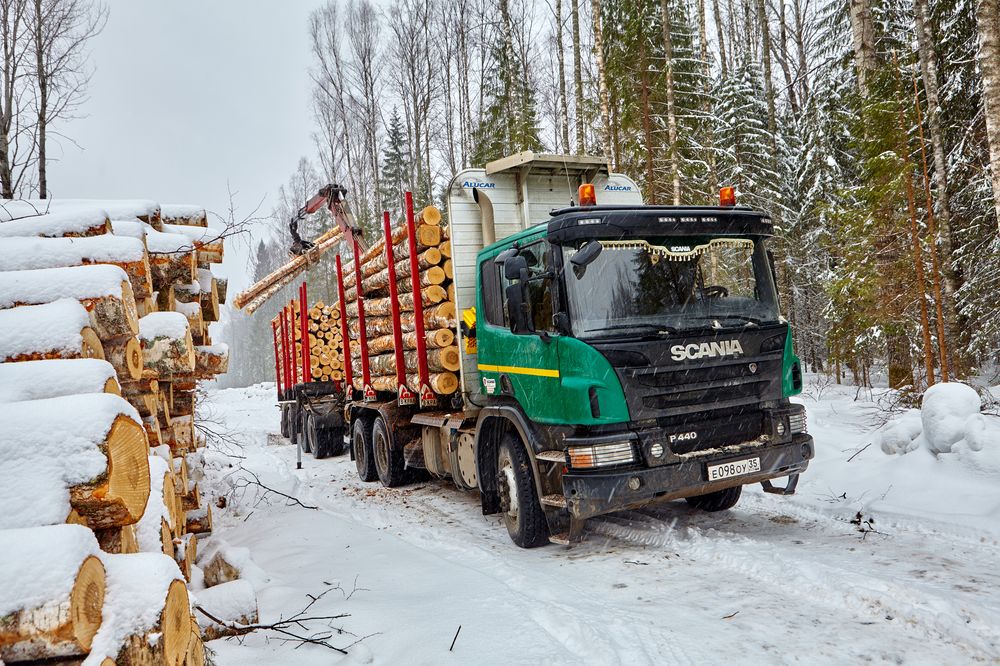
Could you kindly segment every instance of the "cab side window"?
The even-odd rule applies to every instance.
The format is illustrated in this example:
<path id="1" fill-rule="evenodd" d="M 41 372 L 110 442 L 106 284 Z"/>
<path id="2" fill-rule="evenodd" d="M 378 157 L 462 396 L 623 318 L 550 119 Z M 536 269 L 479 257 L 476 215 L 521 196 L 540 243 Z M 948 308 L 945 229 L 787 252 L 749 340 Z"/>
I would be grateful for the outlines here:
<path id="1" fill-rule="evenodd" d="M 527 261 L 529 278 L 527 285 L 529 298 L 532 308 L 534 331 L 554 332 L 553 319 L 553 285 L 551 277 L 540 277 L 550 270 L 551 255 L 549 242 L 541 240 L 522 247 L 520 253 Z M 503 294 L 503 324 L 508 327 L 510 323 L 505 292 L 506 288 L 511 282 L 505 278 L 500 271 L 501 294 Z"/>
<path id="2" fill-rule="evenodd" d="M 501 284 L 502 267 L 497 265 L 491 257 L 480 265 L 480 278 L 483 292 L 484 310 L 482 314 L 488 324 L 498 326 L 506 326 L 506 309 Z"/>

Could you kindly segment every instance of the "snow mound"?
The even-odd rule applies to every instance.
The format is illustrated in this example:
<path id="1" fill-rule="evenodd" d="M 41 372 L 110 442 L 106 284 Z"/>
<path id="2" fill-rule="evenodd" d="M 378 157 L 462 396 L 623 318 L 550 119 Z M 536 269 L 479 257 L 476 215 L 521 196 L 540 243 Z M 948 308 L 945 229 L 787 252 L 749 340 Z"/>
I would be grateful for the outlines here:
<path id="1" fill-rule="evenodd" d="M 910 410 L 886 426 L 881 435 L 880 446 L 887 455 L 905 454 L 922 447 L 935 455 L 951 453 L 961 449 L 981 451 L 988 445 L 996 448 L 1000 442 L 1000 418 L 981 413 L 981 400 L 978 393 L 970 386 L 954 382 L 933 385 L 925 392 L 920 410 Z"/>
<path id="2" fill-rule="evenodd" d="M 81 525 L 62 524 L 42 527 L 33 527 L 0 531 L 0 589 L 0 618 L 21 608 L 37 608 L 56 599 L 68 598 L 80 565 L 87 556 L 100 554 L 98 543 L 91 530 Z"/>
<path id="3" fill-rule="evenodd" d="M 180 339 L 185 337 L 189 326 L 188 320 L 183 313 L 176 312 L 153 312 L 139 319 L 140 327 L 140 339 L 148 341 L 152 341 L 158 338 Z"/>

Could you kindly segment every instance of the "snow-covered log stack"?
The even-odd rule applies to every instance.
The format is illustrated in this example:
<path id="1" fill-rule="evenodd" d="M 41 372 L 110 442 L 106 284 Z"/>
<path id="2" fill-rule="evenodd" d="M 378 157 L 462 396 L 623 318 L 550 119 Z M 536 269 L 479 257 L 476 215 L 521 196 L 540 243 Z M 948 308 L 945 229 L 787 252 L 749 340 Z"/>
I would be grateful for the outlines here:
<path id="1" fill-rule="evenodd" d="M 88 664 L 204 664 L 204 651 L 184 581 L 190 578 L 197 551 L 197 535 L 211 530 L 210 499 L 199 496 L 202 456 L 196 453 L 195 415 L 197 382 L 227 371 L 228 348 L 213 344 L 208 331 L 225 300 L 226 283 L 212 275 L 211 264 L 223 260 L 223 231 L 209 227 L 203 207 L 160 205 L 151 201 L 54 200 L 43 202 L 5 201 L 0 209 L 0 506 L 0 657 L 0 661 L 55 660 L 78 661 L 89 654 Z"/>

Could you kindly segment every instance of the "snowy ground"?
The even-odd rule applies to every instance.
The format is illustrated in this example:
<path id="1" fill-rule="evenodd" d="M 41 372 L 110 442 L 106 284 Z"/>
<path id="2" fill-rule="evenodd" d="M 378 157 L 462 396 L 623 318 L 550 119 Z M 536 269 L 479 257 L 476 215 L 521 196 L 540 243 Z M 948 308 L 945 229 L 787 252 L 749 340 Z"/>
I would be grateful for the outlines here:
<path id="1" fill-rule="evenodd" d="M 435 481 L 393 491 L 359 481 L 348 456 L 318 462 L 305 456 L 302 471 L 295 470 L 296 450 L 275 436 L 279 420 L 271 385 L 211 393 L 204 414 L 219 421 L 242 446 L 226 449 L 244 460 L 209 453 L 216 492 L 228 492 L 228 507 L 215 513 L 215 539 L 251 549 L 262 622 L 298 612 L 312 597 L 329 590 L 310 610 L 311 615 L 350 614 L 332 624 L 345 630 L 330 642 L 349 647 L 347 657 L 316 646 L 299 647 L 260 635 L 210 642 L 218 664 L 461 664 L 564 663 L 571 664 L 834 663 L 1000 663 L 1000 441 L 979 451 L 936 457 L 923 449 L 900 456 L 884 454 L 871 434 L 883 424 L 874 404 L 850 387 L 823 386 L 813 381 L 803 397 L 819 453 L 793 497 L 785 498 L 746 488 L 739 506 L 724 515 L 699 513 L 678 502 L 589 521 L 586 543 L 569 548 L 554 546 L 528 551 L 514 547 L 497 517 L 482 517 L 477 498 Z M 238 481 L 240 465 L 254 472 L 264 484 L 318 508 L 306 509 Z"/>

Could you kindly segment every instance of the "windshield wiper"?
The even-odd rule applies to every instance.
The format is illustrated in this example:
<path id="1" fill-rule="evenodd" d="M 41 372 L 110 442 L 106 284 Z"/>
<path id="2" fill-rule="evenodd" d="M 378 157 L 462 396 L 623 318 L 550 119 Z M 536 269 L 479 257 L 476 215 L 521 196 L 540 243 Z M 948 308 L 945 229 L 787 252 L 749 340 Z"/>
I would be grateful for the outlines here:
<path id="1" fill-rule="evenodd" d="M 752 325 L 758 328 L 763 321 L 763 319 L 739 314 L 723 314 L 693 316 L 692 319 L 705 320 L 716 320 L 737 319 L 745 322 L 745 326 L 749 326 Z"/>
<path id="2" fill-rule="evenodd" d="M 588 335 L 594 333 L 614 331 L 619 336 L 602 336 L 605 337 L 614 337 L 634 335 L 638 335 L 646 337 L 651 336 L 655 336 L 659 337 L 676 334 L 678 329 L 670 326 L 656 325 L 628 325 L 624 326 L 612 326 L 593 329 L 587 329 L 584 333 Z"/>

